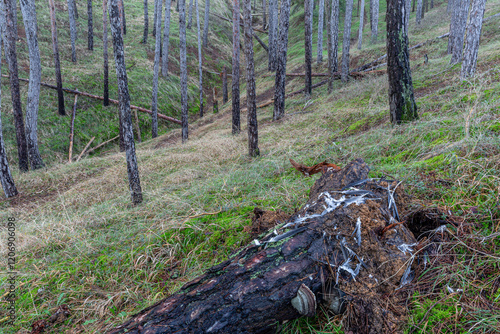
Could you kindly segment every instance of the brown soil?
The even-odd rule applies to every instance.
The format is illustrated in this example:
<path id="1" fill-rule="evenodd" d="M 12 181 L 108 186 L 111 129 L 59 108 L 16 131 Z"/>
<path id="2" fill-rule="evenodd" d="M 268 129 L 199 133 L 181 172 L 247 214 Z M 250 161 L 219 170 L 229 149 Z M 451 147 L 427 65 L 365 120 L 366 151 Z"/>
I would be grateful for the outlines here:
<path id="1" fill-rule="evenodd" d="M 252 219 L 251 237 L 254 239 L 258 237 L 261 234 L 269 230 L 275 226 L 289 219 L 290 215 L 287 214 L 280 210 L 275 211 L 265 211 L 257 207 L 255 207 L 254 211 L 254 215 Z"/>

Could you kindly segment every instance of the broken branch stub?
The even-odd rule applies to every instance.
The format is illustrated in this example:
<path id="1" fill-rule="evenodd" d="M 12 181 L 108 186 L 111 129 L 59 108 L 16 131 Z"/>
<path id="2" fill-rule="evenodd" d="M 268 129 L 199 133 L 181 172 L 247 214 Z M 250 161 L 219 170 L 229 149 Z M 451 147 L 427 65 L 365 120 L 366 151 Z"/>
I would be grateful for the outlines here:
<path id="1" fill-rule="evenodd" d="M 120 326 L 113 329 L 109 333 L 263 333 L 273 331 L 279 322 L 313 314 L 317 303 L 323 303 L 337 313 L 346 310 L 345 330 L 360 333 L 385 333 L 400 329 L 405 317 L 405 307 L 396 307 L 402 300 L 398 299 L 397 289 L 408 283 L 412 276 L 411 267 L 416 241 L 411 232 L 403 225 L 397 225 L 380 236 L 380 231 L 394 220 L 388 206 L 398 206 L 400 216 L 405 214 L 406 201 L 403 186 L 394 181 L 367 179 L 369 168 L 362 159 L 352 161 L 340 171 L 328 171 L 319 178 L 311 190 L 310 197 L 305 206 L 285 222 L 277 226 L 270 232 L 241 249 L 227 260 L 211 268 L 203 275 L 188 283 L 173 295 L 142 311 Z"/>

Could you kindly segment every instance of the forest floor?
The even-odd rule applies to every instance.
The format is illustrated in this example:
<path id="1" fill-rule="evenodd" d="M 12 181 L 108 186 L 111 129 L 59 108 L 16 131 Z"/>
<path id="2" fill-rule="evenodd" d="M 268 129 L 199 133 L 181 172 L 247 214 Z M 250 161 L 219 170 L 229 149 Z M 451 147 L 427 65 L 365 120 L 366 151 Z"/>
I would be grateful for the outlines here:
<path id="1" fill-rule="evenodd" d="M 255 207 L 291 214 L 307 201 L 309 190 L 317 177 L 306 178 L 294 170 L 287 159 L 310 165 L 326 160 L 341 166 L 360 156 L 371 166 L 371 177 L 389 177 L 401 180 L 419 208 L 434 210 L 447 219 L 449 234 L 441 248 L 442 256 L 415 277 L 416 292 L 409 296 L 406 333 L 500 332 L 500 138 L 500 38 L 499 17 L 484 24 L 476 76 L 471 82 L 459 80 L 460 65 L 450 66 L 446 38 L 437 40 L 411 52 L 412 73 L 420 120 L 394 127 L 389 123 L 387 75 L 371 76 L 344 84 L 335 81 L 333 94 L 328 94 L 326 85 L 315 89 L 309 99 L 300 94 L 286 100 L 286 116 L 281 121 L 272 122 L 272 105 L 258 109 L 260 157 L 250 158 L 247 154 L 246 113 L 242 113 L 242 132 L 234 137 L 231 133 L 231 100 L 225 104 L 219 103 L 219 113 L 214 115 L 208 105 L 206 116 L 193 122 L 188 143 L 181 145 L 177 126 L 162 126 L 162 136 L 137 144 L 137 151 L 144 201 L 141 205 L 131 206 L 124 155 L 113 144 L 76 163 L 66 163 L 69 118 L 57 123 L 51 116 L 41 120 L 42 156 L 50 162 L 47 169 L 21 174 L 13 167 L 15 181 L 21 194 L 18 198 L 0 200 L 0 222 L 15 216 L 17 223 L 17 319 L 15 327 L 5 327 L 6 315 L 4 307 L 0 308 L 0 333 L 29 333 L 33 323 L 50 317 L 67 304 L 70 316 L 46 330 L 50 333 L 100 333 L 124 321 L 131 315 L 174 292 L 180 287 L 251 240 L 251 221 Z M 150 63 L 144 46 L 138 42 L 142 34 L 142 0 L 130 7 L 128 21 L 131 47 L 126 49 L 126 64 L 139 70 L 131 75 L 132 103 L 147 107 L 150 102 Z M 79 137 L 77 153 L 99 131 L 99 143 L 117 134 L 116 114 L 91 101 L 83 103 L 79 129 L 86 135 Z M 449 31 L 449 20 L 445 3 L 437 2 L 435 7 L 426 13 L 421 27 L 417 27 L 412 12 L 410 28 L 410 45 L 434 38 Z M 316 317 L 299 319 L 285 324 L 284 333 L 342 333 L 342 318 L 321 309 Z M 371 61 L 385 53 L 385 3 L 381 3 L 378 42 L 369 43 L 369 23 L 365 27 L 363 50 L 357 50 L 353 39 L 351 68 Z M 289 72 L 303 71 L 303 11 L 296 5 L 292 10 L 288 63 Z M 222 24 L 210 32 L 212 51 L 207 67 L 230 66 L 231 45 L 224 37 L 232 32 Z M 96 74 L 87 67 L 100 59 L 96 56 L 71 69 L 70 61 L 63 64 L 71 88 L 86 90 L 98 89 Z M 274 77 L 267 77 L 267 55 L 255 42 L 258 102 L 271 99 Z M 159 86 L 165 93 L 162 104 L 172 105 L 170 116 L 179 117 L 177 106 L 178 79 L 175 74 Z M 190 103 L 196 106 L 196 52 L 192 48 L 191 62 Z M 41 114 L 55 113 L 55 93 L 45 91 Z M 9 93 L 5 84 L 2 94 L 2 116 L 9 117 Z M 287 79 L 287 93 L 303 88 L 303 78 Z M 500 0 L 487 2 L 485 17 L 498 13 Z M 326 35 L 324 64 L 314 65 L 313 72 L 326 72 Z M 149 117 L 141 117 L 141 132 L 148 133 Z M 46 56 L 46 79 L 51 75 L 51 56 L 50 52 Z M 0 296 L 4 296 L 6 277 L 0 275 Z M 11 162 L 16 160 L 11 138 L 8 142 Z M 352 36 L 357 36 L 358 18 L 354 16 Z M 210 85 L 221 85 L 217 75 L 208 80 Z M 46 9 L 40 8 L 39 20 L 46 19 Z M 6 259 L 7 247 L 2 242 L 0 253 Z M 243 72 L 242 102 L 246 96 Z M 1 228 L 0 237 L 5 241 L 6 229 Z M 82 5 L 79 19 L 85 23 Z M 224 4 L 216 2 L 221 13 Z M 197 40 L 191 35 L 191 47 Z M 424 64 L 425 53 L 430 61 Z"/>

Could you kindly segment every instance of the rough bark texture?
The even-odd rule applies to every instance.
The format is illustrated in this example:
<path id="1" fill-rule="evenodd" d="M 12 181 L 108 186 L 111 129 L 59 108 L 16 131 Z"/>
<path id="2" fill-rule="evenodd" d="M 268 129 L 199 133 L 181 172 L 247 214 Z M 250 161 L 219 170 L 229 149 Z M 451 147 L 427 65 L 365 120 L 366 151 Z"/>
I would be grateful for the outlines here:
<path id="1" fill-rule="evenodd" d="M 154 10 L 153 29 L 152 33 L 153 37 L 156 37 L 156 22 L 158 17 L 157 6 L 157 2 L 158 1 L 154 0 Z"/>
<path id="2" fill-rule="evenodd" d="M 108 36 L 107 13 L 107 0 L 103 0 L 103 68 L 104 72 L 103 83 L 103 94 L 104 98 L 103 103 L 104 106 L 109 106 L 109 78 L 108 80 L 109 75 L 108 52 Z"/>
<path id="3" fill-rule="evenodd" d="M 409 59 L 408 40 L 408 36 L 405 27 L 405 0 L 389 0 L 387 10 L 387 55 L 389 87 L 390 119 L 393 124 L 398 124 L 402 122 L 412 121 L 418 118 L 417 107 L 414 97 Z"/>
<path id="4" fill-rule="evenodd" d="M 370 0 L 370 7 L 371 27 L 371 41 L 374 45 L 377 41 L 378 35 L 378 28 L 379 8 L 379 0 Z M 410 1 L 412 0 L 407 0 Z"/>
<path id="5" fill-rule="evenodd" d="M 268 50 L 269 48 L 268 57 L 268 71 L 276 71 L 277 59 L 278 29 L 278 0 L 269 0 L 269 19 L 268 42 Z"/>
<path id="6" fill-rule="evenodd" d="M 165 9 L 165 16 L 164 31 L 163 42 L 162 65 L 162 76 L 164 77 L 168 77 L 169 51 L 169 47 L 170 25 L 170 18 L 171 0 L 166 0 Z"/>
<path id="7" fill-rule="evenodd" d="M 49 4 L 51 23 L 51 33 L 52 39 L 53 53 L 55 68 L 56 81 L 57 85 L 58 97 L 58 109 L 59 115 L 65 115 L 64 96 L 62 88 L 62 79 L 61 74 L 59 54 L 57 32 L 57 28 L 55 15 L 55 11 L 54 0 L 49 0 Z"/>
<path id="8" fill-rule="evenodd" d="M 92 4 L 92 0 L 88 0 L 87 2 L 88 16 L 88 50 L 93 50 L 93 21 Z"/>
<path id="9" fill-rule="evenodd" d="M 163 0 L 155 0 L 156 17 L 155 26 L 157 33 L 155 37 L 155 52 L 154 61 L 153 76 L 152 99 L 152 138 L 156 138 L 158 134 L 158 82 L 160 62 L 161 38 L 161 32 L 162 6 Z"/>
<path id="10" fill-rule="evenodd" d="M 318 63 L 322 63 L 323 59 L 323 33 L 325 10 L 324 0 L 319 0 L 319 4 L 318 25 L 318 33 L 317 54 L 317 61 Z"/>
<path id="11" fill-rule="evenodd" d="M 227 70 L 226 66 L 223 67 L 222 82 L 223 100 L 223 104 L 227 103 L 228 99 L 228 93 L 227 74 Z"/>
<path id="12" fill-rule="evenodd" d="M 486 0 L 472 0 L 469 21 L 467 27 L 464 50 L 464 56 L 462 61 L 461 74 L 462 79 L 473 76 L 475 72 L 477 61 L 478 52 L 485 8 Z"/>
<path id="13" fill-rule="evenodd" d="M 390 229 L 384 234 L 379 233 L 394 219 L 388 209 L 388 192 L 394 192 L 395 201 L 390 203 L 404 211 L 407 198 L 400 184 L 398 188 L 395 181 L 374 181 L 367 178 L 369 167 L 359 158 L 339 171 L 326 171 L 312 187 L 307 204 L 283 224 L 273 227 L 278 234 L 270 233 L 241 249 L 227 260 L 209 269 L 201 276 L 186 284 L 175 294 L 145 309 L 120 326 L 111 330 L 108 334 L 131 333 L 275 333 L 279 322 L 297 318 L 301 316 L 293 305 L 301 292 L 309 292 L 302 315 L 314 316 L 319 301 L 337 313 L 348 312 L 343 328 L 346 333 L 400 333 L 405 320 L 404 298 L 397 296 L 396 289 L 407 284 L 407 276 L 411 271 L 412 255 L 416 240 L 408 228 L 402 224 Z M 346 191 L 342 195 L 343 188 L 357 181 L 361 181 L 360 191 L 370 195 L 363 199 Z"/>
<path id="14" fill-rule="evenodd" d="M 126 12 L 125 7 L 124 0 L 119 0 L 120 8 L 120 16 L 123 30 L 123 34 L 126 35 L 127 33 L 126 16 Z"/>
<path id="15" fill-rule="evenodd" d="M 1 114 L 1 84 L 0 87 L 0 180 L 4 193 L 7 198 L 14 196 L 18 194 L 10 169 L 5 148 L 2 131 Z M 3 21 L 0 25 L 0 36 L 2 36 L 4 27 Z M 1 9 L 3 12 L 3 2 L 0 2 Z M 0 55 L 2 46 L 0 42 Z M 0 63 L 0 75 L 1 73 L 1 61 Z M 4 21 L 3 16 L 0 20 Z"/>
<path id="16" fill-rule="evenodd" d="M 70 32 L 72 55 L 72 62 L 76 62 L 76 42 L 77 36 L 75 12 L 75 6 L 74 1 L 76 0 L 67 0 L 68 4 L 69 24 L 70 28 Z"/>
<path id="17" fill-rule="evenodd" d="M 194 0 L 196 1 L 196 8 L 197 30 L 198 52 L 198 57 L 199 65 L 198 63 L 199 75 L 199 99 L 200 107 L 199 113 L 200 117 L 203 117 L 204 112 L 203 93 L 203 86 L 202 65 L 202 44 L 200 32 L 200 27 L 199 6 L 198 0 Z"/>
<path id="18" fill-rule="evenodd" d="M 413 0 L 406 0 L 405 5 L 405 27 L 406 31 L 409 31 L 410 13 L 411 7 L 411 1 Z"/>
<path id="19" fill-rule="evenodd" d="M 232 134 L 235 135 L 240 133 L 240 90 L 239 86 L 240 76 L 240 63 L 239 65 L 240 57 L 240 34 L 239 30 L 240 22 L 240 7 L 239 0 L 233 0 L 233 43 L 232 66 Z"/>
<path id="20" fill-rule="evenodd" d="M 251 0 L 244 0 L 243 6 L 244 22 L 244 35 L 245 47 L 246 69 L 247 95 L 247 116 L 248 142 L 249 156 L 254 157 L 260 155 L 258 144 L 258 126 L 256 108 L 256 92 L 255 81 L 254 62 L 253 39 L 251 4 Z"/>
<path id="21" fill-rule="evenodd" d="M 276 61 L 275 93 L 274 98 L 273 120 L 280 120 L 285 114 L 285 98 L 286 76 L 287 51 L 288 41 L 288 36 L 290 12 L 290 0 L 282 0 L 279 23 L 279 37 L 277 42 L 278 46 Z"/>
<path id="22" fill-rule="evenodd" d="M 313 24 L 312 26 L 313 16 L 313 0 L 305 0 L 304 4 L 305 8 L 305 16 L 304 20 L 305 28 L 305 43 L 304 41 L 305 49 L 305 95 L 310 96 L 312 91 L 311 87 L 312 83 L 312 79 L 311 75 L 312 71 L 312 32 Z"/>
<path id="23" fill-rule="evenodd" d="M 416 18 L 416 24 L 419 25 L 421 24 L 421 22 L 423 15 L 423 0 L 417 0 Z"/>
<path id="24" fill-rule="evenodd" d="M 75 15 L 75 19 L 76 21 L 79 17 L 78 11 L 77 9 L 76 0 L 72 0 L 72 3 L 73 11 Z"/>
<path id="25" fill-rule="evenodd" d="M 329 21 L 328 28 L 328 70 L 329 74 L 328 91 L 331 93 L 333 89 L 334 74 L 338 71 L 338 44 L 339 22 L 339 0 L 332 0 L 331 4 Z"/>
<path id="26" fill-rule="evenodd" d="M 262 0 L 262 9 L 263 21 L 263 25 L 262 29 L 265 30 L 267 25 L 267 21 L 266 8 L 267 7 L 266 0 Z"/>
<path id="27" fill-rule="evenodd" d="M 128 89 L 128 81 L 126 71 L 125 58 L 123 40 L 121 33 L 121 28 L 117 0 L 110 0 L 110 5 L 109 12 L 113 43 L 114 55 L 115 59 L 119 98 L 120 102 L 119 107 L 124 137 L 128 176 L 132 202 L 134 204 L 138 204 L 142 202 L 142 193 L 136 155 L 132 123 L 130 104 L 130 97 Z"/>
<path id="28" fill-rule="evenodd" d="M 144 26 L 142 43 L 145 44 L 147 43 L 148 35 L 149 24 L 148 11 L 148 0 L 144 0 Z"/>
<path id="29" fill-rule="evenodd" d="M 26 35 L 29 52 L 30 66 L 30 70 L 28 96 L 28 100 L 26 110 L 26 132 L 28 153 L 31 169 L 36 170 L 45 166 L 39 153 L 37 130 L 39 102 L 41 77 L 41 64 L 40 53 L 38 44 L 37 29 L 37 18 L 34 0 L 20 0 L 21 8 Z"/>
<path id="30" fill-rule="evenodd" d="M 187 80 L 186 36 L 186 21 L 185 0 L 178 0 L 179 6 L 179 31 L 180 41 L 179 48 L 180 52 L 181 92 L 181 110 L 182 132 L 182 142 L 185 143 L 188 139 L 188 111 Z"/>
<path id="31" fill-rule="evenodd" d="M 461 61 L 462 57 L 463 48 L 467 19 L 469 8 L 470 0 L 456 0 L 455 3 L 457 13 L 455 17 L 456 22 L 454 26 L 455 29 L 452 33 L 450 30 L 450 37 L 453 33 L 453 45 L 451 46 L 452 56 L 450 62 L 452 65 L 457 63 Z"/>
<path id="32" fill-rule="evenodd" d="M 206 48 L 208 44 L 208 35 L 209 21 L 210 1 L 211 0 L 206 0 L 205 3 L 205 11 L 204 20 L 203 39 L 203 47 Z"/>
<path id="33" fill-rule="evenodd" d="M 361 50 L 362 44 L 362 40 L 364 21 L 364 13 L 365 1 L 363 0 L 361 0 L 361 4 L 360 5 L 361 9 L 360 14 L 360 20 L 358 32 L 358 43 L 357 47 L 360 51 Z"/>
<path id="34" fill-rule="evenodd" d="M 189 4 L 189 8 L 188 19 L 187 29 L 191 29 L 192 25 L 192 20 L 193 4 L 193 0 L 190 0 Z"/>
<path id="35" fill-rule="evenodd" d="M 14 32 L 16 37 L 16 41 L 19 36 L 18 26 L 17 17 L 18 19 L 17 10 L 17 0 L 10 0 L 12 4 L 12 8 L 14 20 L 13 19 L 14 28 Z"/>
<path id="36" fill-rule="evenodd" d="M 348 81 L 349 69 L 349 61 L 350 39 L 352 18 L 353 4 L 353 0 L 346 0 L 346 8 L 344 26 L 343 44 L 342 61 L 342 67 L 341 72 L 342 82 L 345 83 Z"/>
<path id="37" fill-rule="evenodd" d="M 14 24 L 14 15 L 13 8 L 16 4 L 9 0 L 3 0 L 2 20 L 2 30 L 5 31 L 3 40 L 5 49 L 5 56 L 8 64 L 12 105 L 16 130 L 16 136 L 18 152 L 19 168 L 23 173 L 29 170 L 28 154 L 25 130 L 20 96 L 18 72 L 17 60 L 16 43 L 17 33 Z"/>

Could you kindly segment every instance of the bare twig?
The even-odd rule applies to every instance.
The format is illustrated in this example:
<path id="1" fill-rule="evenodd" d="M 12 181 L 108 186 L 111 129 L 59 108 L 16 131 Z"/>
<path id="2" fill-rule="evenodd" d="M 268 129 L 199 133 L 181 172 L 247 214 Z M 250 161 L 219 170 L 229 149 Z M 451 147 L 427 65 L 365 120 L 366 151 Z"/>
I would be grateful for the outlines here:
<path id="1" fill-rule="evenodd" d="M 94 140 L 95 139 L 95 135 L 94 137 L 92 137 L 90 141 L 87 144 L 78 157 L 76 161 L 78 162 L 86 151 L 87 149 Z"/>

